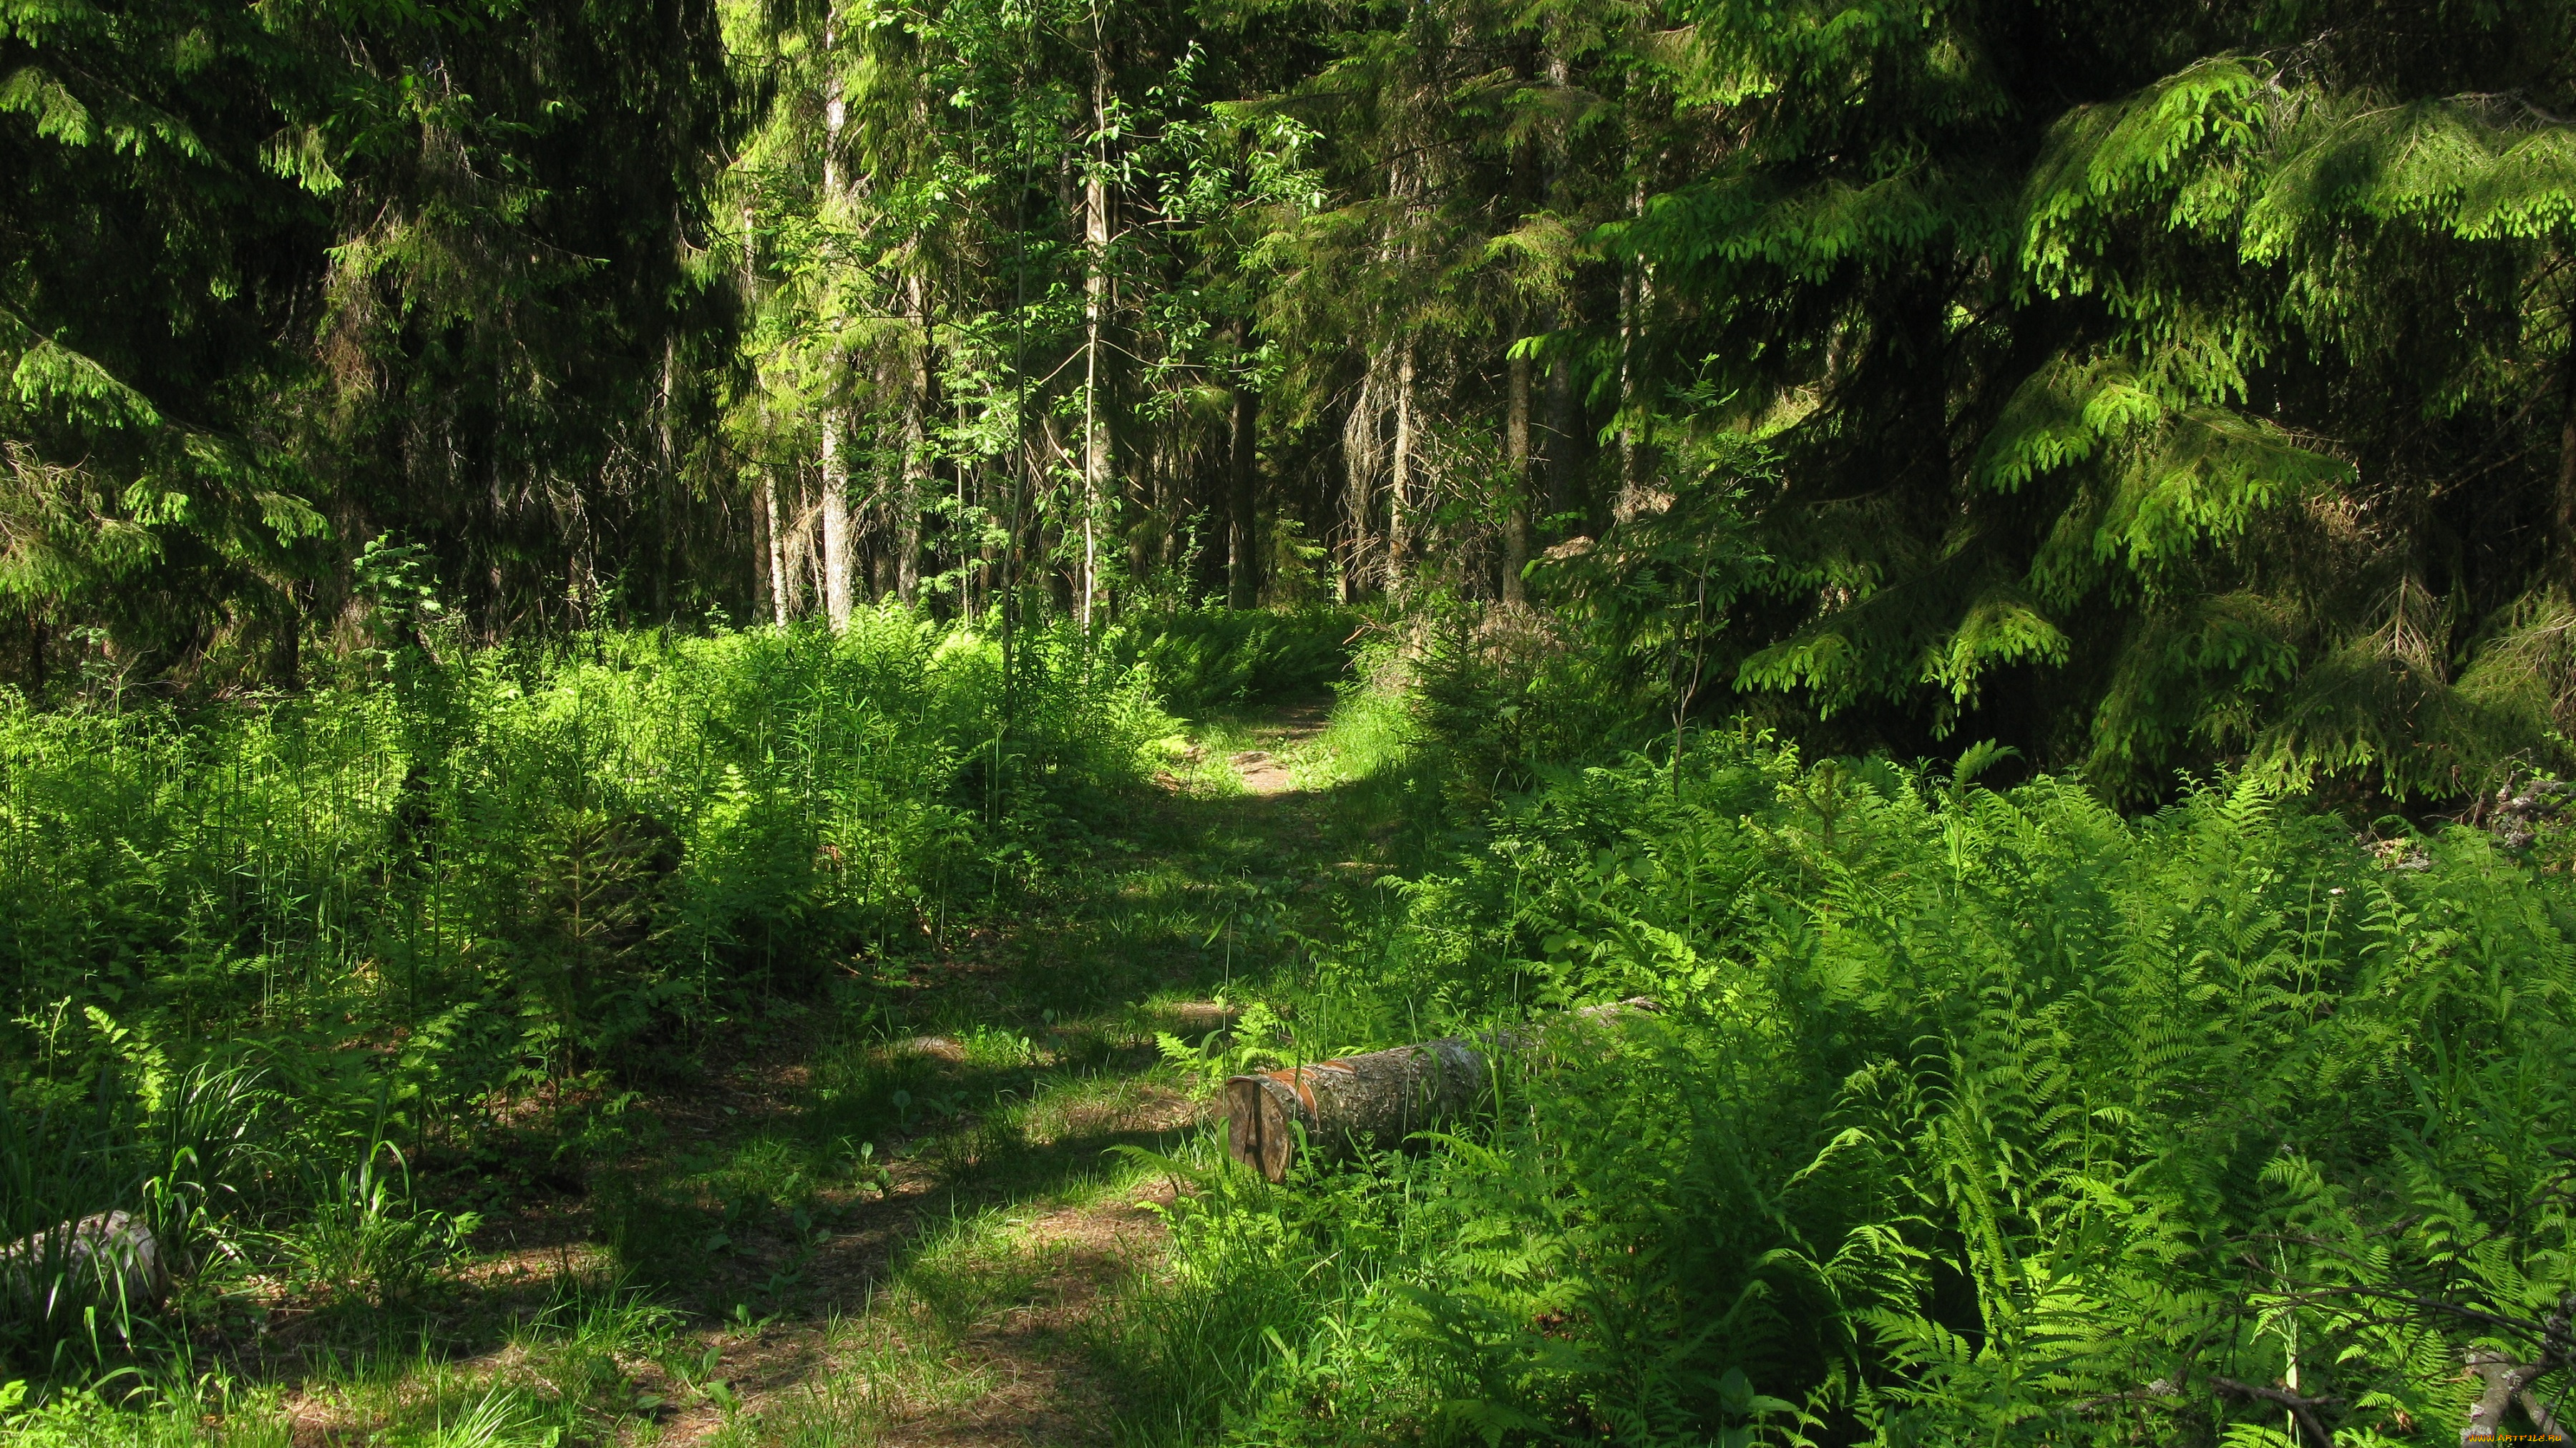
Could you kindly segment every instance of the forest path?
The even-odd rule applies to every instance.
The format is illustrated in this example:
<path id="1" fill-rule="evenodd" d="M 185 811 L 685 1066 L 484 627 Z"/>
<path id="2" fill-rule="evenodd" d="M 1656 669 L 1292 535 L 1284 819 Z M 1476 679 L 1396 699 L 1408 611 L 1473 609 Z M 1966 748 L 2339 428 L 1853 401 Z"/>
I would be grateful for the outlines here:
<path id="1" fill-rule="evenodd" d="M 665 1263 L 659 1295 L 694 1307 L 693 1323 L 625 1367 L 641 1407 L 611 1435 L 624 1441 L 726 1448 L 1110 1443 L 1134 1359 L 1121 1349 L 1119 1305 L 1159 1270 L 1173 1183 L 1119 1146 L 1176 1153 L 1204 1128 L 1218 1066 L 1167 1060 L 1158 1035 L 1201 1046 L 1221 1039 L 1234 1014 L 1227 990 L 1289 960 L 1300 938 L 1330 937 L 1345 906 L 1379 874 L 1386 831 L 1374 796 L 1341 778 L 1327 732 L 1327 701 L 1206 722 L 1191 729 L 1193 766 L 1145 801 L 1124 800 L 1067 850 L 1057 886 L 1004 926 L 966 931 L 876 971 L 902 1007 L 859 1032 L 805 1019 L 778 1022 L 775 1045 L 692 1089 L 657 1098 L 620 1188 L 594 1195 L 583 1236 L 622 1242 L 622 1260 Z"/>
<path id="2" fill-rule="evenodd" d="M 1230 752 L 1227 759 L 1248 793 L 1263 795 L 1293 792 L 1300 788 L 1293 760 L 1323 735 L 1330 718 L 1330 703 L 1320 701 L 1286 708 L 1268 717 L 1253 735 L 1259 747 Z"/>

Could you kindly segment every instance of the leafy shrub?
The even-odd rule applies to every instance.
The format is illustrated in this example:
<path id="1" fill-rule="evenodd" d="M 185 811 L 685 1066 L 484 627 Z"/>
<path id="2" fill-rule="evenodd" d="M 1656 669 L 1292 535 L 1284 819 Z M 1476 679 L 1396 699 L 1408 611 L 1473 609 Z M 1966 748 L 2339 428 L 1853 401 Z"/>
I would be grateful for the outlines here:
<path id="1" fill-rule="evenodd" d="M 1429 613 L 1419 621 L 1407 661 L 1411 680 L 1412 729 L 1426 773 L 1442 782 L 1452 806 L 1471 814 L 1500 796 L 1529 788 L 1546 766 L 1610 759 L 1652 730 L 1635 724 L 1638 710 L 1606 663 L 1607 656 L 1545 614 L 1518 610 L 1479 611 L 1462 608 Z"/>
<path id="2" fill-rule="evenodd" d="M 989 890 L 988 857 L 1089 798 L 1141 780 L 1141 746 L 1170 730 L 1137 678 L 1092 662 L 1070 637 L 1032 630 L 1007 690 L 993 641 L 892 609 L 860 614 L 848 635 L 769 630 L 692 639 L 602 634 L 559 652 L 489 650 L 385 684 L 188 720 L 159 710 L 53 714 L 0 706 L 0 984 L 13 1045 L 30 1047 L 32 1023 L 100 1003 L 165 1038 L 193 1039 L 214 1023 L 256 1019 L 267 1034 L 343 1012 L 434 1038 L 451 1065 L 479 1052 L 486 1073 L 529 1042 L 557 1074 L 603 1060 L 686 1019 L 693 1003 L 730 990 L 811 991 L 837 961 L 933 916 L 966 881 Z M 496 1017 L 514 1039 L 487 1038 Z"/>

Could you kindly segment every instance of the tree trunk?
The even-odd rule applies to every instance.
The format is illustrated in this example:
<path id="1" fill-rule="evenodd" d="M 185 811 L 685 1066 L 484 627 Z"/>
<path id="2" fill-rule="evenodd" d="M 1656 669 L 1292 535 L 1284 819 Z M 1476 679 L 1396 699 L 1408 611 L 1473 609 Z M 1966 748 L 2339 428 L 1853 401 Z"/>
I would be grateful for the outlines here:
<path id="1" fill-rule="evenodd" d="M 1256 538 L 1259 473 L 1257 452 L 1259 396 L 1249 376 L 1239 371 L 1235 382 L 1228 498 L 1228 602 L 1231 609 L 1248 610 L 1257 606 L 1261 582 Z M 1249 349 L 1249 325 L 1239 318 L 1234 325 L 1235 350 L 1239 370 Z"/>
<path id="2" fill-rule="evenodd" d="M 1533 475 L 1544 484 L 1534 483 L 1534 507 L 1542 514 L 1560 514 L 1578 505 L 1575 403 L 1569 361 L 1561 348 L 1550 355 L 1544 383 L 1544 412 L 1534 447 Z M 1553 202 L 1558 195 L 1568 159 L 1564 131 L 1550 130 L 1543 146 L 1542 201 Z M 1567 288 L 1547 308 L 1547 327 L 1552 333 L 1579 327 L 1579 289 Z M 1562 51 L 1550 50 L 1544 54 L 1543 65 L 1547 85 L 1560 93 L 1571 90 L 1570 64 Z"/>
<path id="3" fill-rule="evenodd" d="M 1411 549 L 1411 506 L 1412 408 L 1414 398 L 1415 352 L 1408 318 L 1394 318 L 1401 340 L 1396 349 L 1398 358 L 1394 379 L 1379 384 L 1386 392 L 1380 406 L 1393 417 L 1384 544 L 1377 552 L 1382 571 L 1381 586 L 1400 602 Z M 1379 265 L 1392 267 L 1410 247 L 1399 243 L 1397 229 L 1409 213 L 1418 167 L 1408 167 L 1406 154 L 1401 152 L 1389 162 L 1387 196 L 1390 203 L 1389 229 L 1379 240 Z"/>
<path id="4" fill-rule="evenodd" d="M 1656 1012 L 1656 1003 L 1642 998 L 1585 1009 L 1518 1028 L 1445 1039 L 1287 1069 L 1232 1077 L 1226 1084 L 1229 1156 L 1276 1183 L 1295 1165 L 1301 1128 L 1306 1150 L 1327 1162 L 1360 1149 L 1392 1149 L 1414 1133 L 1463 1119 L 1489 1096 L 1493 1061 L 1557 1042 L 1577 1051 L 1597 1048 L 1581 1027 L 1619 1025 L 1637 1015 Z"/>
<path id="5" fill-rule="evenodd" d="M 676 328 L 666 328 L 657 397 L 657 513 L 659 556 L 653 588 L 656 618 L 666 623 L 672 617 L 678 533 L 679 461 L 674 414 L 676 386 Z"/>
<path id="6" fill-rule="evenodd" d="M 765 487 L 756 486 L 751 502 L 751 524 L 753 560 L 751 587 L 752 616 L 754 622 L 771 617 L 774 611 L 775 586 L 773 572 L 774 518 Z"/>
<path id="7" fill-rule="evenodd" d="M 833 632 L 846 631 L 852 610 L 852 577 L 853 553 L 847 497 L 848 473 L 839 438 L 845 418 L 843 409 L 836 406 L 825 409 L 820 454 L 822 495 L 820 499 L 823 585 L 826 617 Z"/>
<path id="8" fill-rule="evenodd" d="M 1534 308 L 1516 305 L 1504 308 L 1506 349 L 1505 487 L 1500 598 L 1504 604 L 1517 606 L 1526 602 L 1525 574 L 1531 555 L 1533 483 L 1532 444 L 1532 363 L 1520 349 L 1517 333 L 1538 314 Z M 1540 196 L 1551 186 L 1555 158 L 1542 159 L 1536 138 L 1526 138 L 1513 147 L 1510 186 L 1515 225 L 1522 225 L 1539 208 Z M 1550 67 L 1548 78 L 1562 85 L 1561 69 Z M 1515 66 L 1522 81 L 1532 78 L 1529 66 Z"/>
<path id="9" fill-rule="evenodd" d="M 1620 351 L 1618 381 L 1618 441 L 1620 472 L 1621 510 L 1631 507 L 1641 483 L 1634 411 L 1638 393 L 1638 336 L 1642 300 L 1641 267 L 1633 258 L 1622 266 L 1620 302 Z"/>
<path id="10" fill-rule="evenodd" d="M 1192 555 L 1187 561 L 1193 603 L 1225 597 L 1229 591 L 1232 470 L 1231 419 L 1225 433 L 1210 445 L 1192 448 L 1190 457 L 1193 524 Z"/>
<path id="11" fill-rule="evenodd" d="M 773 623 L 783 628 L 787 623 L 791 612 L 793 585 L 787 571 L 787 537 L 782 528 L 775 471 L 765 465 L 762 470 L 762 505 L 768 529 L 768 559 Z"/>
<path id="12" fill-rule="evenodd" d="M 1642 261 L 1632 258 L 1623 265 L 1620 301 L 1620 349 L 1618 383 L 1618 441 L 1620 464 L 1620 496 L 1613 510 L 1615 516 L 1626 516 L 1637 507 L 1645 487 L 1647 466 L 1645 427 L 1645 333 L 1652 300 L 1651 275 Z M 1641 174 L 1634 184 L 1630 215 L 1641 218 L 1647 193 L 1645 178 Z"/>
<path id="13" fill-rule="evenodd" d="M 293 691 L 301 688 L 301 629 L 305 611 L 296 597 L 296 590 L 290 586 L 287 607 L 273 625 L 269 666 L 271 682 L 283 689 Z"/>
<path id="14" fill-rule="evenodd" d="M 1345 541 L 1338 592 L 1343 603 L 1355 602 L 1369 587 L 1379 571 L 1375 543 L 1375 503 L 1377 470 L 1382 451 L 1381 425 L 1383 384 L 1378 353 L 1370 351 L 1361 384 L 1343 429 Z"/>
<path id="15" fill-rule="evenodd" d="M 819 505 L 807 497 L 808 474 L 800 467 L 795 474 L 795 495 L 792 505 L 787 562 L 790 612 L 811 614 L 821 596 L 822 569 L 819 531 Z"/>
<path id="16" fill-rule="evenodd" d="M 1505 437 L 1507 494 L 1503 527 L 1503 566 L 1500 596 L 1505 604 L 1522 605 L 1526 597 L 1524 574 L 1531 558 L 1531 360 L 1516 351 L 1507 358 L 1507 407 Z"/>
<path id="17" fill-rule="evenodd" d="M 1161 515 L 1163 454 L 1161 437 L 1150 429 L 1138 441 L 1131 467 L 1129 490 L 1133 516 L 1139 524 L 1128 529 L 1128 565 L 1131 578 L 1142 581 L 1152 577 L 1163 560 L 1158 553 L 1168 535 Z"/>
<path id="18" fill-rule="evenodd" d="M 1400 596 L 1415 549 L 1415 524 L 1412 471 L 1416 369 L 1415 349 L 1408 339 L 1400 354 L 1393 405 L 1394 423 L 1390 473 L 1390 498 L 1385 582 L 1389 593 Z"/>
<path id="19" fill-rule="evenodd" d="M 2563 365 L 2565 373 L 2561 447 L 2555 501 L 2556 540 L 2559 552 L 2562 586 L 2567 588 L 2571 599 L 2576 599 L 2576 340 L 2572 340 Z"/>
<path id="20" fill-rule="evenodd" d="M 572 495 L 572 547 L 569 608 L 571 627 L 577 630 L 588 630 L 607 622 L 596 615 L 599 598 L 596 563 L 596 540 L 584 500 L 577 488 Z"/>
<path id="21" fill-rule="evenodd" d="M 1545 387 L 1546 409 L 1541 448 L 1541 466 L 1546 482 L 1547 511 L 1559 513 L 1579 509 L 1590 515 L 1589 491 L 1581 487 L 1583 447 L 1578 432 L 1574 391 L 1568 361 L 1560 354 L 1550 360 Z M 1567 327 L 1565 310 L 1560 309 L 1556 327 Z"/>
<path id="22" fill-rule="evenodd" d="M 898 493 L 893 502 L 896 557 L 896 594 L 907 606 L 917 602 L 921 560 L 921 513 L 932 477 L 926 444 L 925 421 L 931 384 L 929 297 L 927 279 L 917 274 L 908 280 L 909 298 L 920 338 L 911 350 L 902 427 Z"/>
<path id="23" fill-rule="evenodd" d="M 1078 610 L 1079 623 L 1086 631 L 1092 624 L 1098 585 L 1097 514 L 1109 484 L 1110 450 L 1107 410 L 1102 406 L 1102 336 L 1108 289 L 1109 200 L 1106 187 L 1108 118 L 1105 111 L 1108 76 L 1106 40 L 1096 2 L 1092 14 L 1095 151 L 1084 185 L 1086 370 L 1084 403 L 1085 423 L 1083 450 L 1082 547 Z"/>
<path id="24" fill-rule="evenodd" d="M 823 592 L 827 622 L 835 633 L 846 630 L 851 613 L 853 554 L 848 507 L 848 471 L 841 444 L 848 424 L 847 408 L 838 402 L 827 404 L 822 411 L 820 456 L 822 497 Z M 842 198 L 841 137 L 845 121 L 845 104 L 838 72 L 834 68 L 826 90 L 822 201 L 826 210 L 838 205 Z M 837 50 L 837 16 L 826 21 L 824 48 L 827 66 Z"/>
<path id="25" fill-rule="evenodd" d="M 784 546 L 780 526 L 774 473 L 766 461 L 755 462 L 760 478 L 754 521 L 755 568 L 754 599 L 756 611 L 783 627 L 787 619 L 786 585 L 783 575 Z M 758 300 L 757 277 L 758 251 L 754 209 L 746 202 L 741 209 L 743 239 L 741 283 L 743 313 L 748 322 L 755 312 Z M 767 392 L 759 383 L 755 364 L 754 386 L 760 395 L 761 436 L 767 437 L 769 416 Z"/>
<path id="26" fill-rule="evenodd" d="M 921 530 L 922 503 L 930 481 L 923 416 L 924 401 L 918 388 L 907 399 L 901 434 L 903 452 L 898 493 L 894 501 L 895 595 L 908 606 L 918 601 L 922 545 Z"/>

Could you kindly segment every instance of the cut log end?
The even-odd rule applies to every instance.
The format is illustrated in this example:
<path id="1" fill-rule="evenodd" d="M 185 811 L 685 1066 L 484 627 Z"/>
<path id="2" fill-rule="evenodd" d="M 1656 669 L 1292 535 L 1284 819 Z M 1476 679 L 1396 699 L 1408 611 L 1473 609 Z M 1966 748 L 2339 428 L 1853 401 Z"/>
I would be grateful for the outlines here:
<path id="1" fill-rule="evenodd" d="M 1283 1179 L 1292 1161 L 1295 1142 L 1294 1118 L 1290 1107 L 1277 1098 L 1289 1094 L 1281 1085 L 1262 1076 L 1237 1076 L 1226 1083 L 1229 1155 L 1275 1184 Z"/>

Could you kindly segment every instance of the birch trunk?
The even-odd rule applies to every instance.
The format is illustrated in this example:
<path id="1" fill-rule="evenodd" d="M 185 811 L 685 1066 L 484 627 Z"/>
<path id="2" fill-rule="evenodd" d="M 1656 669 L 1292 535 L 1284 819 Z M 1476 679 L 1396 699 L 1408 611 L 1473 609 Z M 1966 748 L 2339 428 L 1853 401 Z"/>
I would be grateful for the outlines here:
<path id="1" fill-rule="evenodd" d="M 787 543 L 781 526 L 777 486 L 774 472 L 764 466 L 762 478 L 762 509 L 767 528 L 767 557 L 773 623 L 783 628 L 787 623 L 790 613 L 792 585 L 787 573 Z"/>
<path id="2" fill-rule="evenodd" d="M 1556 1045 L 1586 1050 L 1586 1027 L 1614 1028 L 1658 1009 L 1654 1002 L 1640 998 L 1582 1010 L 1519 1028 L 1444 1039 L 1298 1067 L 1230 1078 L 1225 1087 L 1229 1156 L 1277 1183 L 1294 1166 L 1301 1148 L 1325 1162 L 1365 1149 L 1392 1149 L 1414 1133 L 1459 1121 L 1489 1097 L 1494 1061 Z"/>
<path id="3" fill-rule="evenodd" d="M 1106 176 L 1108 66 L 1105 35 L 1097 2 L 1092 9 L 1094 137 L 1095 152 L 1085 180 L 1084 199 L 1086 258 L 1085 293 L 1086 356 L 1084 440 L 1083 444 L 1082 557 L 1078 607 L 1079 622 L 1086 631 L 1092 624 L 1098 585 L 1097 514 L 1109 483 L 1110 445 L 1107 416 L 1099 395 L 1103 381 L 1101 348 L 1108 289 L 1107 253 L 1110 233 Z"/>
<path id="4" fill-rule="evenodd" d="M 751 520 L 753 551 L 752 604 L 754 621 L 772 616 L 774 610 L 775 582 L 773 573 L 775 522 L 765 477 L 762 486 L 756 486 L 752 497 Z"/>
<path id="5" fill-rule="evenodd" d="M 848 470 L 841 443 L 848 424 L 847 406 L 834 401 L 822 409 L 820 454 L 824 601 L 827 621 L 835 633 L 846 630 L 851 612 L 853 555 L 848 506 Z M 828 213 L 842 202 L 841 136 L 845 121 L 845 104 L 841 81 L 835 68 L 826 86 L 822 203 Z M 826 22 L 824 49 L 828 66 L 837 52 L 837 16 Z"/>
<path id="6" fill-rule="evenodd" d="M 819 504 L 826 618 L 834 633 L 846 630 L 852 609 L 852 570 L 853 554 L 847 498 L 848 472 L 839 437 L 845 419 L 843 409 L 834 406 L 825 410 L 820 455 L 822 496 Z"/>

